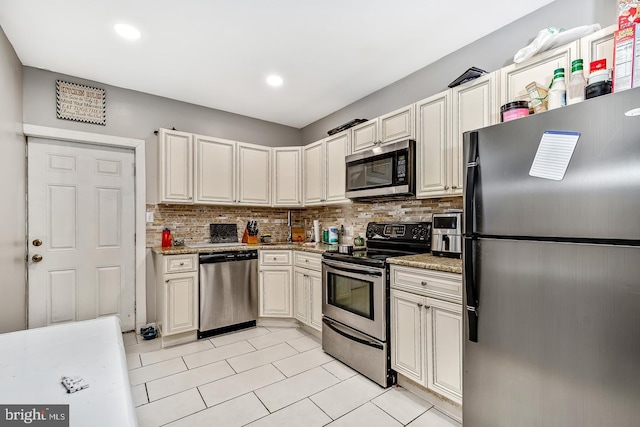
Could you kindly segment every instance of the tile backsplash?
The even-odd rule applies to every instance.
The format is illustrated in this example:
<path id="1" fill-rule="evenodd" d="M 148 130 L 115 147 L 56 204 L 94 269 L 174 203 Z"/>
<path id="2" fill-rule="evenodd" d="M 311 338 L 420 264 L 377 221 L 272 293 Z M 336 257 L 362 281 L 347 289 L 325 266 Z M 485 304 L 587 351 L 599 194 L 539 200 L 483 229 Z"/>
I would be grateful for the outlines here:
<path id="1" fill-rule="evenodd" d="M 237 223 L 240 240 L 248 220 L 258 220 L 259 234 L 271 233 L 273 241 L 285 241 L 288 236 L 287 218 L 288 208 L 223 206 L 148 204 L 145 209 L 154 212 L 154 223 L 147 223 L 146 232 L 146 247 L 160 246 L 162 229 L 166 227 L 170 229 L 174 238 L 185 238 L 185 245 L 209 242 L 209 223 Z M 331 226 L 344 226 L 345 233 L 341 241 L 351 244 L 355 236 L 364 234 L 367 222 L 414 221 L 431 221 L 431 214 L 445 212 L 449 209 L 462 209 L 462 197 L 434 199 L 381 200 L 369 203 L 354 203 L 316 207 L 297 208 L 291 209 L 293 226 L 303 226 L 307 232 L 307 236 L 311 236 L 313 220 L 318 219 L 322 229 Z"/>

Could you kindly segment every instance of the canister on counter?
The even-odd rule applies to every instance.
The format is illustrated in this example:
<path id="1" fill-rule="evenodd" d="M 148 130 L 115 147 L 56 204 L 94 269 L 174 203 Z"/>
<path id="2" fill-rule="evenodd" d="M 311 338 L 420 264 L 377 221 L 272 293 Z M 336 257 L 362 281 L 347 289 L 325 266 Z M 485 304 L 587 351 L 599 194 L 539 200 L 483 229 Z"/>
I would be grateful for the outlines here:
<path id="1" fill-rule="evenodd" d="M 339 240 L 338 227 L 329 227 L 328 234 L 328 242 L 331 244 L 338 244 Z"/>

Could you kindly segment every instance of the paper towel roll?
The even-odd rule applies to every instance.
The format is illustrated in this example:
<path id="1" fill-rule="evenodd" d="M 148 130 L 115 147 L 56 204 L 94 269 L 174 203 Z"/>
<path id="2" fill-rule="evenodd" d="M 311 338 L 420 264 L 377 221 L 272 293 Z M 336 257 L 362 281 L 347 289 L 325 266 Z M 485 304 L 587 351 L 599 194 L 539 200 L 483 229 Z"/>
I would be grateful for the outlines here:
<path id="1" fill-rule="evenodd" d="M 316 242 L 320 242 L 320 235 L 319 220 L 315 220 L 313 221 L 314 237 L 314 241 Z"/>

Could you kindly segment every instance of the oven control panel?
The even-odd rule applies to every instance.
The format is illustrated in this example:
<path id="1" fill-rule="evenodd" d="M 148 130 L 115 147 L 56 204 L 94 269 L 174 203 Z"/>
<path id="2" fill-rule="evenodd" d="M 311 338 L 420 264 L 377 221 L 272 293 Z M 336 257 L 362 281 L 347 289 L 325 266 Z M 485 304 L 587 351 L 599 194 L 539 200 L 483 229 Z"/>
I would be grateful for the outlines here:
<path id="1" fill-rule="evenodd" d="M 431 242 L 431 232 L 432 222 L 388 223 L 370 222 L 367 226 L 366 235 L 367 239 L 371 240 L 404 241 L 422 241 Z"/>

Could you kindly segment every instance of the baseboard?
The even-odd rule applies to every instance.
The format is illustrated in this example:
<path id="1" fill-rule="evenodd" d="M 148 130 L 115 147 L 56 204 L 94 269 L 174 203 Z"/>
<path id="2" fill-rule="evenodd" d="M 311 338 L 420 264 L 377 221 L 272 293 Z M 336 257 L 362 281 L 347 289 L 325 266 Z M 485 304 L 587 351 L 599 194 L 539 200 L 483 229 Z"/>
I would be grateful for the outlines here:
<path id="1" fill-rule="evenodd" d="M 296 328 L 300 326 L 299 322 L 295 319 L 279 318 L 259 318 L 257 321 L 257 326 L 270 327 L 296 327 Z"/>
<path id="2" fill-rule="evenodd" d="M 170 347 L 187 343 L 197 341 L 197 331 L 193 330 L 195 331 L 191 331 L 173 335 L 159 337 L 162 341 L 162 348 Z"/>
<path id="3" fill-rule="evenodd" d="M 462 407 L 461 405 L 446 398 L 416 383 L 410 379 L 398 373 L 398 384 L 419 397 L 431 403 L 440 411 L 459 422 L 462 423 Z"/>

